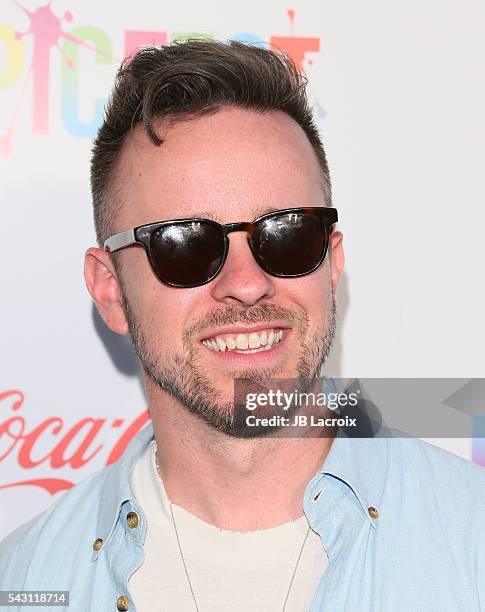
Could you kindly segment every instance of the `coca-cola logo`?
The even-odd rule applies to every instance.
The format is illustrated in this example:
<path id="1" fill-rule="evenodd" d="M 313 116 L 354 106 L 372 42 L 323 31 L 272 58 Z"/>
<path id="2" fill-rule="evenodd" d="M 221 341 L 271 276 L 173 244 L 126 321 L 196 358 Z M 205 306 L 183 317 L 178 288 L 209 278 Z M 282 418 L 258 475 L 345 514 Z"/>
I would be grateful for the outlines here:
<path id="1" fill-rule="evenodd" d="M 122 429 L 125 419 L 114 419 L 85 417 L 74 423 L 68 423 L 60 416 L 50 416 L 30 426 L 21 411 L 24 405 L 24 393 L 17 389 L 0 392 L 0 463 L 8 458 L 14 457 L 20 467 L 29 470 L 43 466 L 54 470 L 68 467 L 75 470 L 85 467 L 102 453 L 106 455 L 104 465 L 111 465 L 122 455 L 129 442 L 150 419 L 148 411 L 144 410 L 130 423 Z M 75 482 L 64 478 L 36 477 L 0 484 L 0 490 L 14 487 L 27 486 L 41 487 L 52 495 L 60 491 L 66 490 L 74 486 Z M 122 433 L 108 449 L 106 441 L 101 441 L 107 429 L 121 429 Z"/>

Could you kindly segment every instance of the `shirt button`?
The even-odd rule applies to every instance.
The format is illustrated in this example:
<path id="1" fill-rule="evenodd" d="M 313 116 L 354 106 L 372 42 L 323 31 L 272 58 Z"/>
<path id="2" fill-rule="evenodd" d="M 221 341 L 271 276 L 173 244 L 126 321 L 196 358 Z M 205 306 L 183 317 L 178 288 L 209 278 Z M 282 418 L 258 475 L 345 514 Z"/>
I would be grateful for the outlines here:
<path id="1" fill-rule="evenodd" d="M 120 612 L 124 612 L 128 611 L 129 607 L 129 601 L 127 597 L 123 595 L 117 598 L 117 608 Z"/>
<path id="2" fill-rule="evenodd" d="M 100 538 L 96 538 L 96 539 L 93 544 L 93 550 L 98 551 L 100 550 L 103 544 L 103 540 Z"/>
<path id="3" fill-rule="evenodd" d="M 369 507 L 368 510 L 368 512 L 371 518 L 376 519 L 379 517 L 379 513 L 377 509 L 374 507 Z"/>
<path id="4" fill-rule="evenodd" d="M 133 529 L 137 527 L 139 523 L 139 519 L 138 515 L 134 512 L 129 512 L 127 515 L 127 523 L 129 528 Z"/>

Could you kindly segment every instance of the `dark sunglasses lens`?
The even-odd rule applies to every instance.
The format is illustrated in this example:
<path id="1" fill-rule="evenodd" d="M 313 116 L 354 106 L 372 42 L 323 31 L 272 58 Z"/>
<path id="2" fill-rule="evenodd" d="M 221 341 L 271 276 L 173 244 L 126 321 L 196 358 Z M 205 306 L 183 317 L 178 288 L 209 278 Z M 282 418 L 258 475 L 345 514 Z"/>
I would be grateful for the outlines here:
<path id="1" fill-rule="evenodd" d="M 172 286 L 187 287 L 204 284 L 216 274 L 222 262 L 224 251 L 224 238 L 223 233 L 219 227 L 207 222 L 192 221 L 184 223 L 177 223 L 160 227 L 152 233 L 150 240 L 150 256 L 153 269 L 160 280 Z"/>
<path id="2" fill-rule="evenodd" d="M 278 276 L 295 276 L 309 273 L 319 265 L 326 250 L 328 242 L 328 231 L 320 218 L 316 215 L 296 212 L 297 213 L 286 213 L 263 220 L 251 238 L 251 245 L 253 252 L 261 267 L 269 273 Z"/>

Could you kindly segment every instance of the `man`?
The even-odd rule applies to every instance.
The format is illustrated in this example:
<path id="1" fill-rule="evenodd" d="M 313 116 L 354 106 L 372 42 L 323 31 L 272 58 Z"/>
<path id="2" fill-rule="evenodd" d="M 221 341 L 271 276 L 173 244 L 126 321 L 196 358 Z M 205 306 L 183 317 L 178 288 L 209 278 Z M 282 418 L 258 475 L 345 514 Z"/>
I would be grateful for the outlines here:
<path id="1" fill-rule="evenodd" d="M 477 611 L 485 607 L 483 514 L 485 481 L 483 469 L 417 440 L 401 438 L 351 439 L 341 435 L 285 437 L 282 427 L 249 426 L 245 404 L 235 399 L 235 379 L 262 386 L 272 379 L 294 379 L 302 391 L 313 385 L 331 347 L 335 325 L 335 293 L 344 263 L 342 234 L 335 229 L 337 214 L 331 206 L 330 182 L 324 151 L 310 112 L 302 80 L 292 62 L 280 54 L 238 43 L 193 42 L 139 51 L 120 71 L 107 112 L 93 149 L 92 182 L 95 222 L 100 248 L 89 248 L 85 261 L 86 285 L 108 327 L 118 334 L 129 334 L 143 367 L 152 425 L 139 433 L 120 460 L 77 485 L 46 512 L 9 536 L 0 547 L 0 587 L 5 590 L 70 591 L 70 610 L 258 611 Z M 271 418 L 278 409 L 260 405 L 253 416 Z"/>

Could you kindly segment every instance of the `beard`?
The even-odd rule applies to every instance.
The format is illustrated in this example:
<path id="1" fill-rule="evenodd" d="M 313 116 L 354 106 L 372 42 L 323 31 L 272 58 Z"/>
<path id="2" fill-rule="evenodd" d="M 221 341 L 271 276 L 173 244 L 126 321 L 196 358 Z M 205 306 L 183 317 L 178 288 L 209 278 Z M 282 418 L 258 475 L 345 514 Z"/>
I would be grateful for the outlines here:
<path id="1" fill-rule="evenodd" d="M 251 368 L 234 369 L 230 374 L 239 387 L 232 401 L 216 400 L 222 396 L 220 390 L 213 384 L 210 371 L 203 367 L 197 355 L 195 337 L 206 329 L 224 325 L 267 323 L 269 328 L 274 320 L 288 322 L 296 330 L 301 347 L 296 369 L 297 378 L 291 380 L 292 388 L 305 393 L 318 377 L 321 369 L 327 358 L 334 340 L 336 325 L 336 302 L 334 292 L 325 323 L 309 339 L 305 340 L 309 324 L 307 315 L 269 304 L 263 304 L 246 311 L 233 306 L 213 311 L 186 330 L 183 336 L 183 348 L 181 352 L 174 352 L 161 358 L 147 340 L 143 330 L 137 320 L 122 288 L 121 297 L 128 323 L 131 342 L 146 374 L 153 383 L 174 398 L 187 410 L 198 417 L 215 430 L 236 438 L 256 438 L 265 436 L 279 430 L 280 426 L 247 426 L 247 415 L 268 418 L 281 412 L 277 406 L 272 412 L 266 407 L 248 412 L 245 394 L 256 386 L 274 386 L 271 382 L 281 374 L 280 368 Z M 296 406 L 291 406 L 284 412 L 287 418 L 300 409 Z"/>

